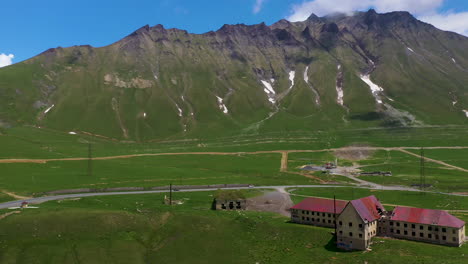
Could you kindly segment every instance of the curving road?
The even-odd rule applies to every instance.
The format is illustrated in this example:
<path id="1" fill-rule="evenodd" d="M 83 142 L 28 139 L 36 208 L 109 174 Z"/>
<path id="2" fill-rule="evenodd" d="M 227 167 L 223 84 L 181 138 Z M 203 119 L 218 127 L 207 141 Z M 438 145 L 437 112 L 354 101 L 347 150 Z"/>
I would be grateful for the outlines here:
<path id="1" fill-rule="evenodd" d="M 166 193 L 170 190 L 153 190 L 149 191 L 135 191 L 113 192 L 80 193 L 50 196 L 46 196 L 0 203 L 0 209 L 5 209 L 11 207 L 16 207 L 20 206 L 22 202 L 26 201 L 30 204 L 39 204 L 50 201 L 66 199 L 98 196 L 121 195 L 149 194 L 154 193 Z M 350 187 L 368 189 L 383 190 L 406 191 L 413 191 L 418 192 L 421 190 L 400 186 L 379 186 L 378 188 L 361 186 L 357 187 L 353 186 L 337 185 L 286 185 L 282 186 L 263 186 L 241 187 L 212 188 L 196 189 L 198 188 L 190 189 L 181 189 L 177 192 L 190 192 L 211 191 L 219 189 L 275 189 L 285 194 L 287 188 L 339 188 Z M 460 194 L 436 192 L 427 192 L 430 193 L 435 193 L 456 196 L 463 196 L 468 197 L 468 194 Z"/>

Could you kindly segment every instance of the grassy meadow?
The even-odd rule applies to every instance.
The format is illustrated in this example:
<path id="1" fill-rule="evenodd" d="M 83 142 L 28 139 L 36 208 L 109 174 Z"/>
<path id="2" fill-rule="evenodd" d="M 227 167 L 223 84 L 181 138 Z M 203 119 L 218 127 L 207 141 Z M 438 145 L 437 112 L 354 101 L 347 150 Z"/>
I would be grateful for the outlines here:
<path id="1" fill-rule="evenodd" d="M 375 239 L 370 252 L 341 252 L 334 246 L 331 229 L 288 223 L 288 218 L 271 213 L 247 211 L 237 212 L 222 212 L 209 210 L 213 192 L 200 192 L 198 193 L 175 193 L 175 199 L 183 200 L 185 204 L 170 207 L 162 204 L 163 194 L 133 195 L 123 197 L 92 197 L 76 200 L 53 201 L 40 205 L 40 209 L 27 209 L 1 220 L 0 239 L 0 263 L 10 264 L 33 263 L 209 263 L 408 263 L 449 263 L 466 263 L 468 259 L 468 247 L 454 248 L 415 242 L 380 238 Z"/>

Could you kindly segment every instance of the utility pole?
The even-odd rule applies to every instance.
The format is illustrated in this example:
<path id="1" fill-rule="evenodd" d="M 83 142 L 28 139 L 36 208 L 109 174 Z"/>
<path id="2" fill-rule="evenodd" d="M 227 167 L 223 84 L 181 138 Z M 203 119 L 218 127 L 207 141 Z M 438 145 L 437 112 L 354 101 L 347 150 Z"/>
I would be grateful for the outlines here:
<path id="1" fill-rule="evenodd" d="M 334 194 L 334 222 L 335 236 L 335 240 L 336 244 L 338 242 L 337 233 L 337 224 L 336 209 L 336 198 Z"/>
<path id="2" fill-rule="evenodd" d="M 420 190 L 423 191 L 424 191 L 425 185 L 425 162 L 424 153 L 424 149 L 425 148 L 421 147 L 420 152 L 420 158 L 421 156 L 420 163 Z"/>
<path id="3" fill-rule="evenodd" d="M 170 204 L 172 207 L 172 182 L 170 185 Z"/>
<path id="4" fill-rule="evenodd" d="M 91 143 L 88 143 L 88 159 L 87 172 L 88 176 L 92 176 L 92 148 Z"/>

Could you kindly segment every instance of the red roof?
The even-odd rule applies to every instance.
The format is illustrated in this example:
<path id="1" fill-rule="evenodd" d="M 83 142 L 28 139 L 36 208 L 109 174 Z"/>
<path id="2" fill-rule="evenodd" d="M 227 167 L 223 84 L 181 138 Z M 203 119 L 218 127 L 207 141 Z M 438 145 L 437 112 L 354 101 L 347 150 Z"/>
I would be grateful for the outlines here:
<path id="1" fill-rule="evenodd" d="M 355 200 L 353 200 L 350 202 L 356 210 L 360 216 L 362 220 L 369 222 L 371 222 L 380 218 L 381 214 L 379 212 L 379 208 L 381 212 L 385 211 L 384 207 L 382 205 L 374 195 L 366 197 Z"/>
<path id="2" fill-rule="evenodd" d="M 417 208 L 409 207 L 397 206 L 394 210 L 391 218 L 389 219 L 396 221 L 403 221 L 405 222 L 416 223 L 434 225 L 449 227 L 459 228 L 463 226 L 465 222 L 446 212 L 447 211 L 438 210 Z"/>
<path id="3" fill-rule="evenodd" d="M 334 213 L 334 200 L 332 199 L 321 198 L 311 197 L 312 198 L 307 198 L 302 201 L 291 208 L 292 209 L 293 209 L 312 211 L 330 213 Z M 346 201 L 340 200 L 336 200 L 336 214 L 340 214 L 348 202 Z"/>

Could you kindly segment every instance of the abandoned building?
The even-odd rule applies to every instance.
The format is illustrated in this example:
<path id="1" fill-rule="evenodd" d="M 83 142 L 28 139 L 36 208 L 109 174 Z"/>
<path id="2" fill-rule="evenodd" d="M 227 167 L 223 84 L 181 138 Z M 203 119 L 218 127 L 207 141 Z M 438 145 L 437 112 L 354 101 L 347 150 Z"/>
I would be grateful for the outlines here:
<path id="1" fill-rule="evenodd" d="M 344 249 L 352 249 L 365 250 L 370 244 L 372 237 L 377 236 L 377 229 L 378 221 L 385 212 L 384 208 L 374 195 L 366 197 L 348 202 L 342 213 L 337 218 L 338 223 L 337 226 L 337 247 Z"/>
<path id="2" fill-rule="evenodd" d="M 350 201 L 337 200 L 320 198 L 307 198 L 291 208 L 291 222 L 314 225 L 325 227 L 334 227 L 335 215 L 332 213 L 336 211 L 336 230 L 337 247 L 347 250 L 365 250 L 370 246 L 372 237 L 376 236 L 389 237 L 452 246 L 461 246 L 465 240 L 465 222 L 442 210 L 437 210 L 398 206 L 392 211 L 387 212 L 383 206 L 374 195 Z"/>
<path id="3" fill-rule="evenodd" d="M 245 196 L 241 191 L 237 190 L 219 190 L 214 194 L 213 205 L 213 209 L 218 210 L 245 210 L 246 208 L 247 202 Z"/>
<path id="4" fill-rule="evenodd" d="M 397 206 L 391 213 L 387 221 L 383 221 L 379 227 L 382 236 L 386 236 L 404 239 L 453 246 L 461 246 L 465 240 L 465 223 L 461 220 L 451 215 L 445 211 L 439 210 L 425 209 L 409 207 Z"/>
<path id="5" fill-rule="evenodd" d="M 330 199 L 320 198 L 311 198 L 307 198 L 302 201 L 291 208 L 291 221 L 297 223 L 314 225 L 328 227 L 334 227 L 335 221 L 335 211 L 336 209 L 336 214 L 340 214 L 348 202 L 341 200 L 336 200 L 334 205 L 334 200 Z"/>

